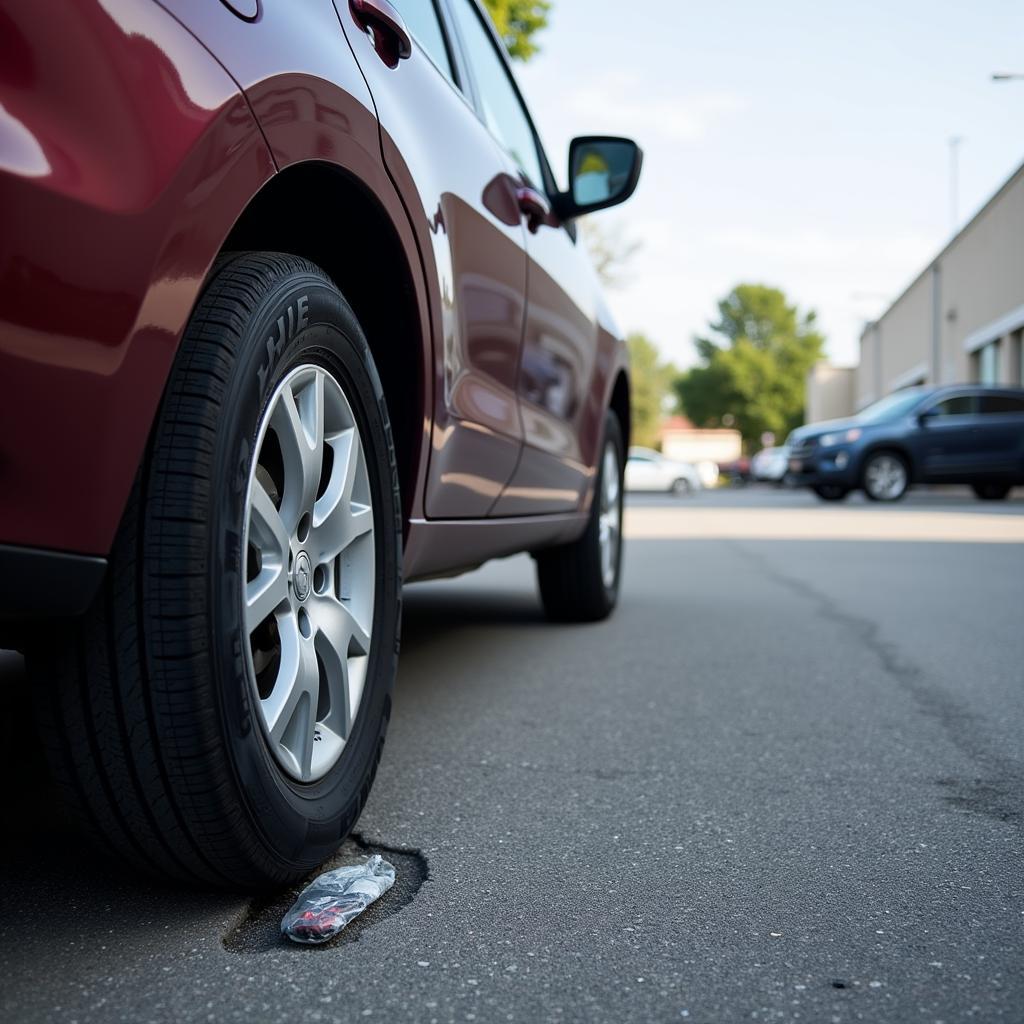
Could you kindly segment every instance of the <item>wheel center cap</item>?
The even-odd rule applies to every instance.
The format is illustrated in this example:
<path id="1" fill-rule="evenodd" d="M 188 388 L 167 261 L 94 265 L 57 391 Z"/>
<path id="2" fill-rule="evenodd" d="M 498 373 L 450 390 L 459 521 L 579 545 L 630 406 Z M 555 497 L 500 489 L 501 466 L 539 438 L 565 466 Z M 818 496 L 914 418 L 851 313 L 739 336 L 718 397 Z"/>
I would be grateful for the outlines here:
<path id="1" fill-rule="evenodd" d="M 309 596 L 312 584 L 312 568 L 308 554 L 304 551 L 300 551 L 295 560 L 293 571 L 293 585 L 296 598 L 300 601 L 305 601 Z"/>

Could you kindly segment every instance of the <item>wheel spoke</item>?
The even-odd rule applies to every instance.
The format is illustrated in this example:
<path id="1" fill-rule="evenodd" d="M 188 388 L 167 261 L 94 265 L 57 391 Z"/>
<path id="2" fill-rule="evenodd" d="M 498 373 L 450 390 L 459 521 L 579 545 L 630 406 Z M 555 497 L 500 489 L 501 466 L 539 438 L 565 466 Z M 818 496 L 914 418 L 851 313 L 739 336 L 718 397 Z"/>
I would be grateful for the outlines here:
<path id="1" fill-rule="evenodd" d="M 333 469 L 326 489 L 314 508 L 313 522 L 314 538 L 312 544 L 320 561 L 326 561 L 338 555 L 355 540 L 373 528 L 372 508 L 352 499 L 360 470 L 365 471 L 361 447 L 353 427 L 327 439 L 334 453 Z"/>
<path id="2" fill-rule="evenodd" d="M 289 538 L 282 519 L 273 501 L 260 481 L 257 477 L 253 481 L 249 501 L 249 541 L 261 554 L 264 564 L 270 559 L 280 565 L 284 564 L 289 547 Z"/>
<path id="3" fill-rule="evenodd" d="M 323 460 L 324 376 L 319 371 L 314 374 L 312 381 L 301 390 L 297 401 L 293 387 L 285 387 L 272 413 L 271 424 L 274 428 L 281 448 L 284 464 L 284 492 L 281 508 L 282 519 L 289 530 L 293 532 L 303 514 L 312 509 L 319 485 Z"/>
<path id="4" fill-rule="evenodd" d="M 349 660 L 344 645 L 337 644 L 334 638 L 319 630 L 315 637 L 316 648 L 324 667 L 327 680 L 330 699 L 330 708 L 324 724 L 335 731 L 344 739 L 348 737 L 352 726 L 354 701 L 350 685 Z"/>
<path id="5" fill-rule="evenodd" d="M 287 624 L 281 627 L 281 661 L 277 679 L 270 694 L 261 704 L 271 741 L 288 752 L 300 777 L 308 780 L 313 752 L 316 710 L 319 687 L 319 671 L 313 642 L 301 637 L 293 617 L 289 615 Z"/>
<path id="6" fill-rule="evenodd" d="M 315 643 L 326 671 L 330 693 L 331 707 L 327 723 L 346 738 L 350 733 L 354 708 L 358 705 L 361 689 L 361 676 L 358 682 L 360 692 L 353 692 L 356 682 L 350 669 L 350 658 L 368 656 L 370 645 L 369 633 L 350 608 L 333 596 L 326 595 L 318 598 L 310 608 L 315 630 Z"/>
<path id="7" fill-rule="evenodd" d="M 268 566 L 265 562 L 263 567 L 257 576 L 246 584 L 245 620 L 247 633 L 251 634 L 269 615 L 287 603 L 289 595 L 287 581 L 287 575 L 282 565 Z"/>
<path id="8" fill-rule="evenodd" d="M 311 607 L 311 614 L 316 630 L 345 658 L 349 657 L 350 653 L 365 654 L 369 652 L 370 637 L 368 631 L 346 604 L 332 596 L 327 595 L 318 598 Z"/>

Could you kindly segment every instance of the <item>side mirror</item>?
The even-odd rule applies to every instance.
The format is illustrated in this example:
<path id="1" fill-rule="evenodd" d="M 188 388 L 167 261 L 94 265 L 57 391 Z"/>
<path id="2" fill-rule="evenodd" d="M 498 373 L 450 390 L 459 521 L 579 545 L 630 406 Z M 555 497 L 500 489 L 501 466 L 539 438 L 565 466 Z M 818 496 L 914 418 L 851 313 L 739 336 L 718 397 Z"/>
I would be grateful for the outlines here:
<path id="1" fill-rule="evenodd" d="M 939 415 L 937 408 L 933 406 L 918 413 L 916 418 L 919 426 L 923 427 L 927 425 L 929 420 L 933 419 Z"/>
<path id="2" fill-rule="evenodd" d="M 636 143 L 626 138 L 603 136 L 583 136 L 571 140 L 569 157 L 569 191 L 556 197 L 554 205 L 556 213 L 563 221 L 622 203 L 632 195 L 638 183 L 643 159 L 642 151 Z"/>

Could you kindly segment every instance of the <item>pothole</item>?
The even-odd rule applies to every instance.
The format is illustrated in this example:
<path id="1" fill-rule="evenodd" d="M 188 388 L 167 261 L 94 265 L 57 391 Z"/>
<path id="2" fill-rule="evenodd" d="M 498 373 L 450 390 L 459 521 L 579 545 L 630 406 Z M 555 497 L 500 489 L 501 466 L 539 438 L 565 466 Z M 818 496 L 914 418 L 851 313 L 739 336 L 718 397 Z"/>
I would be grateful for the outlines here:
<path id="1" fill-rule="evenodd" d="M 289 948 L 305 953 L 334 948 L 342 944 L 356 942 L 366 930 L 410 904 L 429 875 L 427 861 L 419 851 L 366 843 L 361 836 L 354 834 L 339 848 L 337 854 L 301 883 L 274 896 L 252 900 L 241 920 L 224 936 L 223 945 L 229 952 L 249 954 Z M 322 946 L 297 946 L 282 936 L 280 930 L 281 920 L 301 891 L 317 875 L 328 870 L 364 861 L 370 853 L 379 853 L 396 868 L 396 879 L 393 887 L 350 923 L 336 938 Z"/>

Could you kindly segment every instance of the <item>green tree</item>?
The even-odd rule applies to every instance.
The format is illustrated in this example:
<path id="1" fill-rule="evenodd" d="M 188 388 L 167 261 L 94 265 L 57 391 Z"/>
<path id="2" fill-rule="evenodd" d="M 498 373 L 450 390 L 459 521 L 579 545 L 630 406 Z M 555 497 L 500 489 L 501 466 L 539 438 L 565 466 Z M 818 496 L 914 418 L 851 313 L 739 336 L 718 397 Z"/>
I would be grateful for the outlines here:
<path id="1" fill-rule="evenodd" d="M 657 348 L 644 334 L 632 333 L 627 338 L 630 360 L 632 423 L 632 442 L 638 445 L 654 447 L 658 444 L 660 427 L 672 389 L 672 383 L 678 371 L 671 364 L 662 362 Z"/>
<path id="2" fill-rule="evenodd" d="M 546 27 L 551 4 L 550 0 L 484 0 L 487 9 L 491 15 L 511 57 L 525 61 L 535 54 L 538 48 L 533 41 L 534 34 Z"/>
<path id="3" fill-rule="evenodd" d="M 780 440 L 803 421 L 806 374 L 823 356 L 824 338 L 818 330 L 814 311 L 801 312 L 788 302 L 782 290 L 757 284 L 739 284 L 718 305 L 719 321 L 710 325 L 713 336 L 693 339 L 702 363 L 676 379 L 674 389 L 685 412 L 697 426 L 718 426 L 730 415 L 748 445 L 759 446 L 761 434 L 769 430 Z"/>

